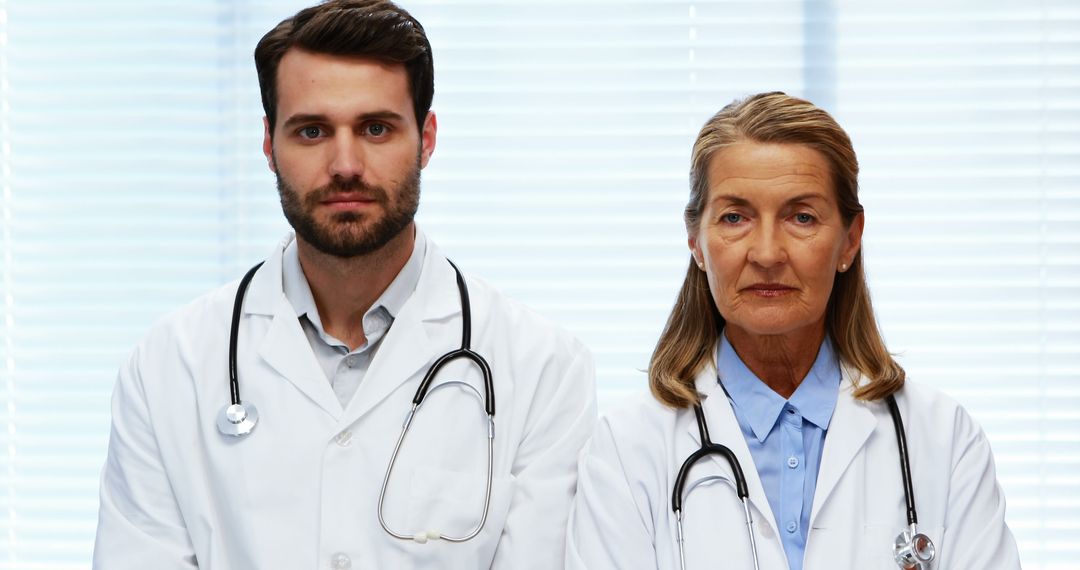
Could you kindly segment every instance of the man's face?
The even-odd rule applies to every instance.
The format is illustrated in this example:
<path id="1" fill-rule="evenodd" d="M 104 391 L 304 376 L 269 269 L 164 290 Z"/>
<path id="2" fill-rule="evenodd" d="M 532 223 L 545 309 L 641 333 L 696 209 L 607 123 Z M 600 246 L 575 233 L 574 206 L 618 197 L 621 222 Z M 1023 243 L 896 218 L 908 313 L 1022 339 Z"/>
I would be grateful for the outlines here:
<path id="1" fill-rule="evenodd" d="M 312 53 L 293 48 L 286 53 L 279 64 L 277 83 L 278 98 L 275 132 L 266 127 L 263 150 L 276 177 L 284 214 L 301 239 L 324 253 L 340 257 L 356 257 L 379 249 L 411 224 L 418 206 L 420 170 L 427 165 L 435 145 L 436 125 L 434 114 L 428 114 L 421 134 L 416 122 L 405 66 L 368 59 Z"/>

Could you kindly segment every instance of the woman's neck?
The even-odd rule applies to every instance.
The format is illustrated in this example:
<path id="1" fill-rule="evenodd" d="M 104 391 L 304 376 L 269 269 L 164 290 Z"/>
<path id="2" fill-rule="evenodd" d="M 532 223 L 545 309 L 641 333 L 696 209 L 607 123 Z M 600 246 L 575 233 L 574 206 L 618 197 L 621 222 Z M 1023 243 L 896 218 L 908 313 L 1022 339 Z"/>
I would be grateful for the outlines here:
<path id="1" fill-rule="evenodd" d="M 785 399 L 789 399 L 814 365 L 825 335 L 823 318 L 819 323 L 792 333 L 777 335 L 764 335 L 752 333 L 729 323 L 725 328 L 724 334 L 744 364 L 760 379 L 775 392 Z"/>

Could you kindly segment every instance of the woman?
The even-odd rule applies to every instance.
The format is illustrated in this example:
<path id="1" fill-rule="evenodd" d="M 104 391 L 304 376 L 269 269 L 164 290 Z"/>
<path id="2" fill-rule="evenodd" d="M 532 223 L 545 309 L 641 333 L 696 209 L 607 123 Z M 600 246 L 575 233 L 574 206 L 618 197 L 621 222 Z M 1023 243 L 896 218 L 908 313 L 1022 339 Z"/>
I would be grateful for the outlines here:
<path id="1" fill-rule="evenodd" d="M 1019 569 L 1016 544 L 1004 521 L 1004 499 L 997 483 L 990 447 L 982 431 L 956 402 L 929 388 L 906 382 L 904 370 L 890 356 L 878 331 L 863 270 L 860 247 L 865 215 L 857 197 L 857 162 L 849 137 L 829 115 L 806 101 L 771 92 L 731 103 L 705 124 L 693 149 L 690 199 L 684 214 L 692 258 L 681 291 L 649 363 L 651 394 L 603 418 L 582 455 L 568 538 L 567 567 L 576 569 L 695 568 L 751 568 L 805 570 L 898 568 L 973 569 Z M 905 433 L 912 493 L 906 494 L 898 433 Z M 715 448 L 688 461 L 705 439 L 728 447 L 731 461 Z M 892 400 L 905 429 L 898 430 L 889 408 Z M 909 518 L 908 495 L 915 509 Z"/>

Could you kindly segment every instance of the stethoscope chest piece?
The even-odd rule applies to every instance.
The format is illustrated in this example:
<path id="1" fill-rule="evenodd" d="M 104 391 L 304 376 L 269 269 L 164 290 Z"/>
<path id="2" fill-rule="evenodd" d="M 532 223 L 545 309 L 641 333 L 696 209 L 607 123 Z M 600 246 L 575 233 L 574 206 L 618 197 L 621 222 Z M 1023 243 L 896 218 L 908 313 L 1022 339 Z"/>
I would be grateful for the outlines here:
<path id="1" fill-rule="evenodd" d="M 923 568 L 935 559 L 936 551 L 935 547 L 931 539 L 924 534 L 906 530 L 896 537 L 893 547 L 896 562 L 899 567 L 907 570 Z"/>
<path id="2" fill-rule="evenodd" d="M 222 408 L 217 417 L 217 426 L 219 430 L 223 435 L 235 437 L 242 437 L 248 435 L 254 428 L 258 420 L 258 412 L 254 405 L 246 402 L 236 404 L 231 404 Z"/>

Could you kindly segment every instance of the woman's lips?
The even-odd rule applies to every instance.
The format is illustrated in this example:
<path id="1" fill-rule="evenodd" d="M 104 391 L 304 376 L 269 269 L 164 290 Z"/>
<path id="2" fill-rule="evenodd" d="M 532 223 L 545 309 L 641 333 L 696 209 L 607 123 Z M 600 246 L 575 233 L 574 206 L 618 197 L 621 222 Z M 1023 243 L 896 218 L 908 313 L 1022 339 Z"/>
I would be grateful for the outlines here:
<path id="1" fill-rule="evenodd" d="M 780 284 L 766 283 L 758 283 L 745 288 L 744 290 L 756 296 L 767 298 L 773 298 L 782 296 L 796 291 L 795 288 Z"/>

